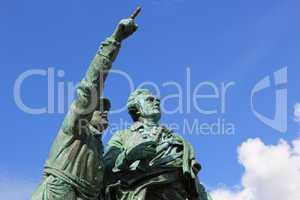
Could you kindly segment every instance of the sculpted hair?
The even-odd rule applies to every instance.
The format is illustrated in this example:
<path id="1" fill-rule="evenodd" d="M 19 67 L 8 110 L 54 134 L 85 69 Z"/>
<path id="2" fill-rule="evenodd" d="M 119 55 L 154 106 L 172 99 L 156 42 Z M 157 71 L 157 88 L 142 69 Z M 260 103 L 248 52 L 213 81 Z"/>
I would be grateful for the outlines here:
<path id="1" fill-rule="evenodd" d="M 139 110 L 139 104 L 138 99 L 142 96 L 144 96 L 152 93 L 149 90 L 145 89 L 137 89 L 133 92 L 132 92 L 128 99 L 127 104 L 128 112 L 133 120 L 133 121 L 137 121 L 139 118 L 140 117 L 138 112 Z"/>

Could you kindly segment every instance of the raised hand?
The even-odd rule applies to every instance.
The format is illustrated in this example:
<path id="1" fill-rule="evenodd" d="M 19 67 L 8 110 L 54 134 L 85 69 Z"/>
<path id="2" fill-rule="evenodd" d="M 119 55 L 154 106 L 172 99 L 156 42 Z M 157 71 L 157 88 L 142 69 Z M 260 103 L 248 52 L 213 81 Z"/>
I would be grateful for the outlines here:
<path id="1" fill-rule="evenodd" d="M 128 37 L 136 31 L 138 27 L 132 18 L 128 18 L 126 19 L 122 19 L 119 23 L 112 36 L 114 39 L 120 42 Z"/>

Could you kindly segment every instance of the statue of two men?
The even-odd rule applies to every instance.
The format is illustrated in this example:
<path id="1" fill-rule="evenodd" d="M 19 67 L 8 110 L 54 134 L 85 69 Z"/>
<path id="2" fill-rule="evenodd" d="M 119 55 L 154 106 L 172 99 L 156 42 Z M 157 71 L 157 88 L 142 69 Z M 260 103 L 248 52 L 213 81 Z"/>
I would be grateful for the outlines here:
<path id="1" fill-rule="evenodd" d="M 130 128 L 114 134 L 108 144 L 106 152 L 104 153 L 101 138 L 102 133 L 108 126 L 107 114 L 110 108 L 109 99 L 101 98 L 103 91 L 103 85 L 121 46 L 121 42 L 135 32 L 137 28 L 134 19 L 138 11 L 129 18 L 121 20 L 113 34 L 101 44 L 85 75 L 77 89 L 77 97 L 72 103 L 53 144 L 48 159 L 45 164 L 43 180 L 33 194 L 30 200 L 101 200 L 105 199 L 128 200 L 206 200 L 207 195 L 203 187 L 198 181 L 197 174 L 202 166 L 196 161 L 192 146 L 181 137 L 159 123 L 161 114 L 159 100 L 147 90 L 138 89 L 129 96 L 128 103 L 128 110 L 134 122 Z"/>

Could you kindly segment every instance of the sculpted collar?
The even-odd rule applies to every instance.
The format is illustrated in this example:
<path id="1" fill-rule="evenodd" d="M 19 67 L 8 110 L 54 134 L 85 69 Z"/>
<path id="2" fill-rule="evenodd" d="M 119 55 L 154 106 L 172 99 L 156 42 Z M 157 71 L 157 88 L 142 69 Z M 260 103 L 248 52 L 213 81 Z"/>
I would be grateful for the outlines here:
<path id="1" fill-rule="evenodd" d="M 132 131 L 136 131 L 142 128 L 144 128 L 144 124 L 141 122 L 138 121 L 136 122 L 135 123 L 131 125 L 130 130 Z M 161 128 L 161 131 L 166 132 L 170 132 L 170 130 L 166 127 L 163 125 L 159 124 L 158 127 Z"/>

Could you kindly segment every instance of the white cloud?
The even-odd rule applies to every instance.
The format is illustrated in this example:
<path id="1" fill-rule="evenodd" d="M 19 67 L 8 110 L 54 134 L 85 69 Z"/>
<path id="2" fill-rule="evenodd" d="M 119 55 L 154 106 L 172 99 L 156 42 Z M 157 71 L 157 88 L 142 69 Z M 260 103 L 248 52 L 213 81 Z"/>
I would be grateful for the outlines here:
<path id="1" fill-rule="evenodd" d="M 296 103 L 294 107 L 294 117 L 295 121 L 300 122 L 300 103 Z"/>
<path id="2" fill-rule="evenodd" d="M 221 188 L 214 190 L 211 194 L 214 200 L 290 200 L 300 200 L 300 140 L 294 140 L 291 146 L 286 141 L 282 140 L 276 145 L 265 145 L 260 139 L 256 138 L 257 139 L 249 139 L 238 148 L 239 162 L 244 166 L 245 170 L 241 182 L 241 189 L 237 190 L 233 190 L 225 188 Z"/>
<path id="3" fill-rule="evenodd" d="M 29 199 L 37 184 L 33 181 L 32 180 L 28 180 L 19 177 L 17 178 L 10 176 L 2 174 L 0 174 L 0 199 L 7 200 L 27 200 Z"/>

